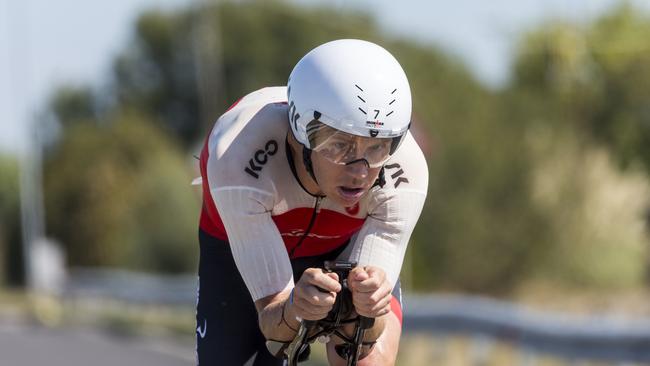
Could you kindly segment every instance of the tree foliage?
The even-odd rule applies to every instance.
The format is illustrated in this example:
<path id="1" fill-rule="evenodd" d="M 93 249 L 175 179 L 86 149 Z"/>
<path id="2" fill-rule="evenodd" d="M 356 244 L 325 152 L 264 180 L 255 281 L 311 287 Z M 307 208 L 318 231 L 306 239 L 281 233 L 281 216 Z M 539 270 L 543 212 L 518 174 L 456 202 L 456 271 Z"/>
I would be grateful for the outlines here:
<path id="1" fill-rule="evenodd" d="M 650 201 L 647 179 L 650 166 L 650 49 L 646 41 L 650 30 L 650 17 L 628 5 L 621 5 L 592 23 L 580 24 L 553 21 L 527 34 L 521 41 L 514 64 L 512 83 L 504 94 L 513 113 L 527 127 L 529 139 L 535 143 L 531 164 L 536 166 L 535 190 L 538 194 L 538 205 L 544 208 L 551 221 L 550 229 L 552 250 L 539 269 L 547 277 L 561 277 L 561 282 L 589 286 L 632 286 L 642 284 L 650 266 L 646 216 Z M 629 197 L 636 197 L 621 210 L 618 202 L 626 202 Z M 639 169 L 645 170 L 645 177 L 639 177 Z M 618 197 L 612 203 L 607 197 Z M 553 176 L 554 182 L 542 173 Z"/>
<path id="2" fill-rule="evenodd" d="M 249 92 L 270 85 L 285 85 L 289 74 L 296 61 L 309 50 L 317 45 L 336 38 L 347 37 L 372 39 L 378 36 L 374 21 L 366 15 L 340 14 L 326 8 L 309 10 L 299 9 L 280 1 L 253 1 L 239 3 L 227 2 L 170 13 L 151 11 L 144 13 L 137 21 L 133 42 L 114 62 L 115 92 L 119 105 L 146 110 L 161 120 L 165 129 L 180 139 L 187 148 L 199 140 L 207 128 L 228 105 Z M 204 89 L 205 100 L 201 100 L 200 91 Z"/>
<path id="3" fill-rule="evenodd" d="M 637 176 L 617 171 L 598 146 L 607 146 L 622 167 L 632 167 L 637 160 L 650 167 L 649 99 L 650 72 L 649 51 L 644 36 L 650 28 L 649 20 L 625 6 L 586 26 L 554 21 L 525 35 L 518 46 L 510 84 L 500 91 L 488 90 L 476 81 L 460 61 L 432 48 L 406 40 L 395 40 L 381 33 L 372 16 L 320 8 L 303 8 L 280 1 L 245 1 L 196 6 L 174 12 L 147 11 L 135 22 L 133 38 L 115 60 L 110 89 L 68 88 L 56 94 L 50 107 L 63 127 L 63 138 L 47 163 L 48 224 L 52 233 L 65 243 L 74 264 L 143 266 L 150 269 L 182 270 L 190 267 L 198 205 L 186 186 L 190 179 L 183 154 L 193 153 L 214 121 L 235 99 L 263 86 L 284 85 L 295 62 L 312 47 L 337 38 L 360 38 L 378 42 L 394 54 L 410 77 L 414 105 L 413 130 L 428 159 L 430 175 L 429 196 L 411 242 L 408 269 L 414 289 L 443 289 L 507 294 L 536 276 L 562 273 L 562 280 L 591 285 L 638 282 L 644 237 L 638 231 L 637 205 L 633 214 L 625 214 L 612 201 L 598 201 L 602 186 L 625 197 L 646 193 Z M 587 210 L 618 215 L 603 226 L 616 235 L 584 235 L 600 221 L 580 216 Z M 602 257 L 588 254 L 591 240 L 597 242 L 598 253 L 617 253 L 615 266 L 594 266 Z M 578 174 L 583 166 L 589 177 L 601 177 L 604 185 L 596 185 Z M 626 237 L 625 252 L 618 253 L 610 241 Z M 615 280 L 617 268 L 636 260 L 625 272 L 625 280 Z M 582 249 L 572 253 L 571 244 L 578 242 Z M 568 164 L 559 168 L 553 165 L 560 160 Z M 558 193 L 549 198 L 548 186 Z"/>
<path id="4" fill-rule="evenodd" d="M 606 146 L 612 151 L 623 168 L 640 161 L 650 172 L 650 47 L 647 41 L 650 30 L 650 16 L 627 5 L 622 5 L 591 24 L 579 25 L 555 22 L 529 34 L 522 42 L 515 63 L 512 90 L 529 95 L 548 107 L 549 114 L 540 120 L 556 124 L 558 128 L 570 127 L 584 138 Z"/>
<path id="5" fill-rule="evenodd" d="M 191 270 L 196 259 L 193 242 L 199 209 L 198 198 L 191 190 L 189 173 L 176 145 L 139 116 L 130 114 L 117 117 L 109 126 L 98 126 L 91 123 L 79 124 L 70 128 L 46 166 L 45 180 L 47 224 L 51 235 L 61 240 L 68 253 L 68 262 L 74 266 L 122 266 L 142 269 L 174 272 Z"/>

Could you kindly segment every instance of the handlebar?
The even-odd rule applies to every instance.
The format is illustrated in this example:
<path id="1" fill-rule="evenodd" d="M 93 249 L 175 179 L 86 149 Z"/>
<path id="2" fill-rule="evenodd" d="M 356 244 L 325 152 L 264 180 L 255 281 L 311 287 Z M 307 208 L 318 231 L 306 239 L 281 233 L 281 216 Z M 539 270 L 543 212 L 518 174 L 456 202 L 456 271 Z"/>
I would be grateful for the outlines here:
<path id="1" fill-rule="evenodd" d="M 309 343 L 314 341 L 315 337 L 309 337 L 319 326 L 320 321 L 302 320 L 297 333 L 293 340 L 287 347 L 285 351 L 288 366 L 297 366 L 297 363 L 305 358 L 308 353 Z M 351 343 L 347 343 L 351 346 L 349 356 L 347 362 L 347 366 L 354 366 L 357 364 L 363 344 L 363 340 L 366 330 L 372 328 L 376 319 L 362 316 L 357 317 L 354 335 Z M 349 290 L 347 283 L 347 277 L 350 271 L 356 267 L 357 262 L 331 261 L 325 261 L 324 266 L 325 271 L 337 273 L 339 280 L 344 290 Z M 340 298 L 337 296 L 337 304 L 332 311 L 338 313 L 330 316 L 335 319 L 336 328 L 340 327 L 341 313 Z"/>

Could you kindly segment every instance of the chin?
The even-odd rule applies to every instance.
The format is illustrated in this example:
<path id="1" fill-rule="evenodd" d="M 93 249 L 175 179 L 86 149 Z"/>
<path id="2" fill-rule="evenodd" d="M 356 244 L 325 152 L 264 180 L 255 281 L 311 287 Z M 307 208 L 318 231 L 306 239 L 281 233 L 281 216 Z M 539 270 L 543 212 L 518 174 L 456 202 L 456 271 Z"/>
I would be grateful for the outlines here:
<path id="1" fill-rule="evenodd" d="M 336 191 L 334 192 L 329 196 L 334 202 L 343 207 L 352 207 L 359 203 L 363 197 L 367 194 L 367 190 L 364 190 L 363 194 L 361 194 L 361 196 L 357 198 L 349 198 L 341 197 Z"/>

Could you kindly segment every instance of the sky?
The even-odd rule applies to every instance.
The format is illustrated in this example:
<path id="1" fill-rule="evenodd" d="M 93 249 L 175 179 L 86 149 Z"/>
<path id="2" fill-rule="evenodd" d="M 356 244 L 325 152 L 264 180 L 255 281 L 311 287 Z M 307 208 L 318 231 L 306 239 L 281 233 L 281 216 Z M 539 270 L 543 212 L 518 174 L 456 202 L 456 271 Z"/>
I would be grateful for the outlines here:
<path id="1" fill-rule="evenodd" d="M 29 148 L 27 126 L 39 116 L 48 97 L 57 86 L 65 84 L 81 84 L 100 85 L 107 80 L 112 59 L 127 43 L 131 34 L 134 21 L 142 10 L 153 7 L 172 9 L 208 0 L 116 0 L 101 2 L 78 0 L 0 0 L 0 152 L 19 153 Z M 509 64 L 513 46 L 521 33 L 551 17 L 586 22 L 620 2 L 619 0 L 432 0 L 428 1 L 360 0 L 287 0 L 298 5 L 327 4 L 342 11 L 352 8 L 367 12 L 375 16 L 387 35 L 413 39 L 421 43 L 435 45 L 459 57 L 479 79 L 489 86 L 497 87 L 507 81 Z M 639 0 L 631 2 L 650 10 L 650 2 Z"/>

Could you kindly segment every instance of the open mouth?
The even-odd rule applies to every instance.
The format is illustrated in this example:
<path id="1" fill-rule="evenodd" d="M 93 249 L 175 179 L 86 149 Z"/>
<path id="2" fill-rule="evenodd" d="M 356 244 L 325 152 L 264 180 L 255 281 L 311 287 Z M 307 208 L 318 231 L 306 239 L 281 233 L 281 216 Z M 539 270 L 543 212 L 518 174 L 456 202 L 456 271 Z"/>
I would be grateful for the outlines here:
<path id="1" fill-rule="evenodd" d="M 344 198 L 348 200 L 356 200 L 360 198 L 363 194 L 365 189 L 361 188 L 356 188 L 340 186 L 337 189 L 340 195 Z"/>

